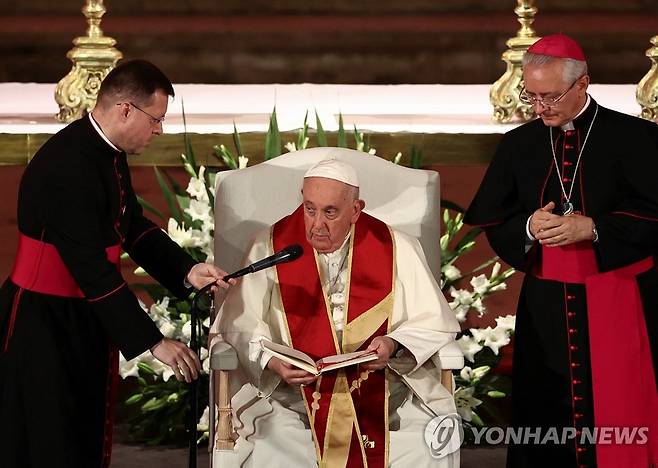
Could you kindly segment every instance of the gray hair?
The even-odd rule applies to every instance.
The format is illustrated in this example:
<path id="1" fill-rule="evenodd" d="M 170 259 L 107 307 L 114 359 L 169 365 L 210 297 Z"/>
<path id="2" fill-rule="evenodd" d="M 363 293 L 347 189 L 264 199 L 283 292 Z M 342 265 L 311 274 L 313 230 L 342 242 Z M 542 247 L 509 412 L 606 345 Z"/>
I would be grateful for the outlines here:
<path id="1" fill-rule="evenodd" d="M 523 57 L 522 62 L 524 68 L 528 65 L 543 66 L 551 63 L 555 61 L 560 61 L 563 65 L 563 80 L 565 84 L 570 84 L 574 82 L 579 78 L 588 73 L 587 62 L 568 58 L 559 58 L 545 55 L 526 52 Z"/>

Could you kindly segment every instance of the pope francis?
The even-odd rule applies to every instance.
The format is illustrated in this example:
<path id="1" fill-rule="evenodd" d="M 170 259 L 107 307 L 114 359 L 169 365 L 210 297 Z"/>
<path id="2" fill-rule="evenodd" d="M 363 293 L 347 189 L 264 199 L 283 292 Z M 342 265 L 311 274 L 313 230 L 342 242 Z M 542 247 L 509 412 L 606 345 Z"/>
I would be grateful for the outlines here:
<path id="1" fill-rule="evenodd" d="M 440 365 L 436 353 L 453 340 L 460 327 L 432 275 L 419 242 L 362 211 L 366 203 L 360 199 L 357 173 L 349 164 L 337 159 L 326 159 L 313 166 L 304 176 L 302 204 L 293 212 L 256 236 L 246 259 L 248 264 L 270 255 L 289 244 L 301 244 L 305 252 L 298 260 L 247 276 L 228 293 L 211 331 L 234 347 L 246 379 L 258 389 L 258 397 L 236 407 L 234 425 L 239 437 L 238 448 L 249 448 L 244 466 L 293 467 L 458 467 L 459 451 L 438 459 L 433 458 L 424 437 L 426 424 L 436 416 L 456 413 L 452 392 L 440 384 Z M 361 350 L 374 351 L 378 359 L 315 376 L 264 352 L 260 342 L 265 339 L 303 351 L 314 359 Z"/>

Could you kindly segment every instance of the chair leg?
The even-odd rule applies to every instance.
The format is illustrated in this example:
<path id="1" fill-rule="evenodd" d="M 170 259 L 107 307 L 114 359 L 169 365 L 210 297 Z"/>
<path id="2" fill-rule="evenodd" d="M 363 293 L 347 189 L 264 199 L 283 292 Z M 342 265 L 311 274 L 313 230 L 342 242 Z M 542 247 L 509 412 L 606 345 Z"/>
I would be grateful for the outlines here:
<path id="1" fill-rule="evenodd" d="M 220 370 L 215 372 L 215 380 L 216 386 L 219 390 L 218 405 L 218 418 L 215 445 L 216 450 L 233 450 L 235 443 L 232 436 L 233 432 L 231 419 L 232 415 L 232 411 L 229 393 L 229 371 Z"/>
<path id="2" fill-rule="evenodd" d="M 454 393 L 453 384 L 452 371 L 448 369 L 442 369 L 441 372 L 441 385 L 445 387 L 450 393 Z"/>

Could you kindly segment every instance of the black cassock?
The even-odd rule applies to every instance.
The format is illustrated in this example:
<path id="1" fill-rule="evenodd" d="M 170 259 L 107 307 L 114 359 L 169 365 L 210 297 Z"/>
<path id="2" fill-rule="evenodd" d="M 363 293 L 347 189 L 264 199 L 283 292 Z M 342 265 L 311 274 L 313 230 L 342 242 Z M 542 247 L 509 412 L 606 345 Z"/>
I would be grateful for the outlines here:
<path id="1" fill-rule="evenodd" d="M 573 121 L 574 130 L 552 129 L 559 175 L 552 156 L 548 127 L 539 119 L 512 130 L 504 136 L 465 218 L 468 224 L 483 226 L 492 248 L 502 259 L 517 269 L 526 273 L 517 310 L 513 372 L 513 427 L 575 427 L 580 437 L 582 429 L 596 425 L 595 399 L 597 380 L 592 378 L 592 369 L 586 284 L 542 279 L 535 273 L 542 264 L 542 248 L 537 242 L 531 243 L 526 237 L 526 222 L 533 212 L 551 201 L 555 202 L 557 214 L 565 200 L 557 177 L 561 177 L 568 195 L 573 180 L 572 202 L 576 211 L 593 218 L 599 235 L 599 241 L 583 247 L 592 250 L 598 272 L 611 272 L 651 257 L 658 244 L 658 125 L 604 108 L 592 100 L 586 110 Z M 508 467 L 552 467 L 597 466 L 598 448 L 577 437 L 562 444 L 511 444 L 508 453 Z M 658 357 L 658 272 L 654 266 L 634 276 L 641 300 L 641 313 L 648 337 L 648 366 L 644 367 L 640 385 L 656 399 L 655 380 Z M 628 379 L 629 387 L 639 380 L 632 369 L 614 369 L 620 380 Z M 579 164 L 578 156 L 598 107 L 597 114 Z M 618 405 L 616 401 L 604 401 L 599 396 L 598 405 Z M 628 467 L 625 463 L 609 465 L 599 461 L 598 466 Z M 626 398 L 634 398 L 630 390 Z M 608 325 L 615 326 L 613 318 Z"/>
<path id="2" fill-rule="evenodd" d="M 111 446 L 113 393 L 117 375 L 118 348 L 128 360 L 147 350 L 163 337 L 127 286 L 117 267 L 119 246 L 150 274 L 179 298 L 189 294 L 184 285 L 185 276 L 195 262 L 159 228 L 143 216 L 132 187 L 125 153 L 114 150 L 98 133 L 87 116 L 71 124 L 56 134 L 38 151 L 25 170 L 20 186 L 18 205 L 19 250 L 13 273 L 0 290 L 0 464 L 3 468 L 26 467 L 90 468 L 108 466 Z"/>

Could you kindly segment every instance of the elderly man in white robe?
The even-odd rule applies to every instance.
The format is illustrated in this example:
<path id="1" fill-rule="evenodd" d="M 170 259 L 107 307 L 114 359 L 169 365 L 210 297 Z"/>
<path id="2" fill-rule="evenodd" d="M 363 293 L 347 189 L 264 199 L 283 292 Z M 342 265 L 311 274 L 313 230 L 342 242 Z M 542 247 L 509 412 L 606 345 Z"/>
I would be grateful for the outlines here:
<path id="1" fill-rule="evenodd" d="M 237 445 L 247 444 L 251 452 L 243 466 L 300 467 L 459 467 L 459 451 L 438 459 L 433 458 L 423 436 L 427 425 L 436 416 L 457 413 L 451 390 L 442 386 L 438 350 L 454 340 L 460 327 L 432 275 L 419 242 L 361 211 L 366 203 L 359 198 L 359 183 L 355 170 L 342 160 L 330 159 L 318 163 L 304 175 L 302 206 L 256 237 L 245 262 L 252 263 L 296 242 L 304 247 L 301 259 L 247 276 L 230 291 L 211 330 L 236 349 L 242 370 L 261 398 L 237 409 L 236 432 L 242 436 Z M 300 350 L 314 358 L 366 349 L 376 353 L 376 360 L 321 374 L 317 376 L 286 363 L 262 348 L 260 341 L 268 340 Z M 258 408 L 259 415 L 246 424 L 239 420 L 247 407 Z"/>

